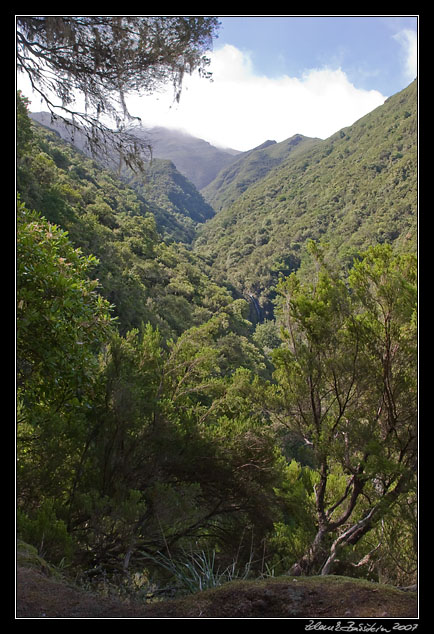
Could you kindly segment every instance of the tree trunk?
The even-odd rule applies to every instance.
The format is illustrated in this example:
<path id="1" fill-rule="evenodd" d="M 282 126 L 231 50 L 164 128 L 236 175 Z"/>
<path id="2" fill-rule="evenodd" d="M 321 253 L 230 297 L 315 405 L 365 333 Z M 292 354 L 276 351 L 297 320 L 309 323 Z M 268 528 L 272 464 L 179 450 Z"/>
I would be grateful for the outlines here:
<path id="1" fill-rule="evenodd" d="M 296 563 L 289 569 L 289 575 L 294 576 L 307 576 L 315 574 L 318 574 L 327 555 L 324 543 L 328 533 L 328 529 L 320 529 L 317 533 L 308 552 Z"/>
<path id="2" fill-rule="evenodd" d="M 365 517 L 356 524 L 351 527 L 336 539 L 333 543 L 330 549 L 330 554 L 321 570 L 321 575 L 328 575 L 337 556 L 338 548 L 351 543 L 352 544 L 356 543 L 371 527 L 371 522 L 377 507 L 374 507 Z"/>

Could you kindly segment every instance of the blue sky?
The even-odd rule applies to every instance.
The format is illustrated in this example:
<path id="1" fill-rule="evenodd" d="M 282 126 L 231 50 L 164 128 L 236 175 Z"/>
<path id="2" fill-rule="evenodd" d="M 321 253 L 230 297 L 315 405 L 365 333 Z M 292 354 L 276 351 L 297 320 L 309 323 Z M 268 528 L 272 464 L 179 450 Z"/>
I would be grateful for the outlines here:
<path id="1" fill-rule="evenodd" d="M 231 44 L 250 55 L 255 72 L 275 78 L 283 74 L 298 76 L 312 68 L 339 67 L 345 72 L 349 80 L 358 88 L 378 90 L 388 96 L 406 87 L 409 83 L 406 71 L 406 51 L 402 33 L 406 31 L 417 32 L 417 17 L 382 16 L 238 16 L 219 17 L 221 25 L 214 49 L 218 49 L 227 44 Z"/>
<path id="2" fill-rule="evenodd" d="M 131 95 L 127 100 L 131 114 L 141 117 L 144 127 L 159 125 L 184 130 L 215 145 L 243 151 L 251 149 L 269 139 L 279 142 L 299 133 L 311 137 L 327 138 L 339 130 L 350 125 L 383 103 L 385 99 L 408 86 L 417 75 L 418 41 L 418 16 L 218 16 L 221 23 L 218 35 L 209 54 L 211 61 L 212 83 L 195 74 L 185 77 L 180 102 L 174 104 L 173 89 L 169 86 L 152 96 Z M 30 109 L 41 109 L 37 99 Z M 31 98 L 23 85 L 23 93 Z"/>
<path id="3" fill-rule="evenodd" d="M 405 88 L 417 76 L 417 52 L 418 16 L 218 16 L 221 24 L 211 55 L 212 83 L 187 76 L 179 105 L 174 105 L 171 96 L 163 93 L 157 97 L 133 100 L 135 110 L 145 123 L 177 127 L 217 145 L 244 151 L 255 147 L 268 139 L 282 141 L 297 133 L 312 137 L 326 138 L 342 128 L 348 126 L 383 103 L 386 98 Z"/>

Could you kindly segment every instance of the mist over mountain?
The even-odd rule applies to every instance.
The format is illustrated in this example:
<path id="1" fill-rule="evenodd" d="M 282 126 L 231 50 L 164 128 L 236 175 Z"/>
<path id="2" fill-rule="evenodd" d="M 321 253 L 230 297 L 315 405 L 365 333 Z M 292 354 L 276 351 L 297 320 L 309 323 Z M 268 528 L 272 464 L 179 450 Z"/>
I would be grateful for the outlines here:
<path id="1" fill-rule="evenodd" d="M 158 127 L 138 132 L 151 144 L 153 157 L 145 179 L 129 178 L 130 185 L 146 199 L 160 229 L 165 236 L 188 244 L 194 242 L 194 251 L 206 258 L 218 283 L 228 284 L 242 296 L 256 299 L 255 314 L 267 305 L 269 312 L 276 282 L 281 274 L 286 275 L 302 265 L 304 243 L 309 239 L 326 241 L 331 245 L 337 259 L 350 262 L 355 253 L 371 244 L 390 242 L 402 250 L 415 249 L 417 213 L 417 80 L 382 105 L 350 126 L 323 140 L 297 134 L 279 143 L 269 140 L 246 152 L 217 148 L 184 132 Z M 66 138 L 71 134 L 64 126 L 51 122 L 48 113 L 36 113 L 31 117 Z M 83 140 L 75 134 L 74 145 L 83 149 Z"/>
<path id="2" fill-rule="evenodd" d="M 152 155 L 156 158 L 168 159 L 172 161 L 178 170 L 185 176 L 200 190 L 208 185 L 222 169 L 233 162 L 239 153 L 237 150 L 217 148 L 208 142 L 183 131 L 158 126 L 143 130 L 134 131 L 137 135 L 149 140 L 152 150 Z"/>
<path id="3" fill-rule="evenodd" d="M 150 144 L 153 159 L 163 159 L 172 161 L 178 171 L 191 181 L 199 190 L 209 184 L 223 168 L 234 161 L 240 152 L 236 150 L 217 148 L 206 141 L 193 136 L 184 131 L 157 126 L 146 128 L 134 128 L 133 133 Z M 71 142 L 82 151 L 86 151 L 86 137 L 75 130 L 72 134 L 72 130 L 59 119 L 53 121 L 49 113 L 45 112 L 31 113 L 32 119 L 56 131 L 64 139 Z"/>

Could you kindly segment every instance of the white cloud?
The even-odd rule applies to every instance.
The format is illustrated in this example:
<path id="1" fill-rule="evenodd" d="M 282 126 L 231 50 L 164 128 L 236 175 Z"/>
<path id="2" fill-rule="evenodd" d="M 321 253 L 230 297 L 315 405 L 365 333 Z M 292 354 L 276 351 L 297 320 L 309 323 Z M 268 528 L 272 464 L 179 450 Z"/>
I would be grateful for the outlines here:
<path id="1" fill-rule="evenodd" d="M 174 104 L 173 91 L 169 86 L 157 95 L 140 97 L 132 96 L 128 101 L 130 113 L 141 117 L 144 126 L 159 125 L 181 129 L 221 147 L 231 147 L 238 150 L 249 150 L 267 140 L 282 141 L 297 133 L 312 137 L 326 138 L 342 128 L 348 126 L 384 102 L 385 98 L 379 91 L 358 89 L 349 80 L 343 70 L 329 68 L 311 69 L 298 78 L 285 75 L 275 78 L 255 74 L 249 53 L 241 51 L 234 46 L 228 45 L 210 54 L 213 82 L 195 75 L 185 77 L 180 102 Z M 415 43 L 411 31 L 404 31 L 396 36 L 408 54 L 407 60 L 414 60 Z M 36 97 L 32 104 L 31 110 L 45 109 Z M 20 78 L 24 94 L 31 97 Z"/>
<path id="2" fill-rule="evenodd" d="M 417 75 L 417 35 L 416 31 L 409 29 L 405 29 L 394 35 L 394 39 L 400 44 L 403 56 L 403 70 L 406 81 L 412 81 Z"/>
<path id="3" fill-rule="evenodd" d="M 348 126 L 384 102 L 385 98 L 379 91 L 357 89 L 341 69 L 312 69 L 299 78 L 284 75 L 279 78 L 271 78 L 255 75 L 249 55 L 233 46 L 227 45 L 210 55 L 213 81 L 209 82 L 196 76 L 186 77 L 180 103 L 174 105 L 172 92 L 168 91 L 156 96 L 130 100 L 132 113 L 142 117 L 144 125 L 160 125 L 181 128 L 216 145 L 243 150 L 251 149 L 268 139 L 281 141 L 297 133 L 313 137 L 326 138 L 342 128 Z"/>

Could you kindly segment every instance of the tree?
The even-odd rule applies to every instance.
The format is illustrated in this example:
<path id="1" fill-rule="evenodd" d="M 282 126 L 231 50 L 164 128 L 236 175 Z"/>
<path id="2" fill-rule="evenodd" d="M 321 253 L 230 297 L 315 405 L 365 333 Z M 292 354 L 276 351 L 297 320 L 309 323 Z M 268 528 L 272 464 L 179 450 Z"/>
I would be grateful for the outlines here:
<path id="1" fill-rule="evenodd" d="M 201 75 L 209 76 L 206 70 L 209 61 L 204 55 L 210 48 L 218 23 L 215 17 L 195 16 L 17 16 L 17 70 L 26 74 L 34 91 L 40 95 L 51 113 L 74 127 L 85 131 L 91 149 L 100 152 L 105 146 L 114 147 L 130 166 L 140 165 L 140 154 L 148 146 L 128 131 L 126 124 L 131 125 L 133 119 L 127 109 L 125 98 L 131 92 L 141 94 L 153 92 L 169 81 L 173 83 L 175 99 L 179 100 L 184 74 L 198 70 Z M 78 112 L 73 109 L 78 94 L 85 95 L 86 112 Z M 117 130 L 111 132 L 101 117 L 113 118 Z M 61 106 L 54 103 L 55 97 L 61 100 Z"/>
<path id="2" fill-rule="evenodd" d="M 200 327 L 190 329 L 169 345 L 164 345 L 160 333 L 149 324 L 139 330 L 131 330 L 123 337 L 115 335 L 103 352 L 92 407 L 89 411 L 85 439 L 67 500 L 70 532 L 74 535 L 84 560 L 107 569 L 120 571 L 150 562 L 155 553 L 165 551 L 169 556 L 198 544 L 211 549 L 218 548 L 222 557 L 249 559 L 253 548 L 259 560 L 263 537 L 272 527 L 272 520 L 279 511 L 279 500 L 275 490 L 281 485 L 284 468 L 271 431 L 251 409 L 250 401 L 241 397 L 251 381 L 251 373 L 245 369 L 234 370 L 232 376 L 228 376 L 223 339 L 236 315 L 227 310 Z"/>
<path id="3" fill-rule="evenodd" d="M 83 419 L 81 414 L 92 398 L 93 377 L 98 349 L 107 339 L 113 327 L 108 303 L 97 292 L 98 282 L 88 279 L 88 271 L 96 260 L 91 256 L 86 257 L 70 243 L 67 233 L 35 212 L 29 211 L 19 199 L 17 209 L 17 321 L 16 344 L 17 392 L 17 446 L 19 499 L 35 502 L 50 496 L 61 497 L 69 483 L 67 473 L 81 443 Z"/>
<path id="4" fill-rule="evenodd" d="M 371 248 L 354 265 L 346 281 L 329 270 L 318 247 L 312 243 L 310 248 L 317 262 L 317 276 L 314 283 L 302 285 L 295 273 L 279 284 L 284 343 L 274 356 L 280 404 L 279 419 L 293 437 L 301 438 L 311 449 L 318 474 L 315 495 L 317 533 L 308 551 L 291 571 L 300 574 L 330 573 L 343 547 L 356 544 L 414 488 L 416 468 L 417 397 L 416 390 L 416 263 L 413 255 L 397 256 L 387 244 Z"/>
<path id="5" fill-rule="evenodd" d="M 17 91 L 17 122 L 16 131 L 17 153 L 17 158 L 18 160 L 29 150 L 33 136 L 31 125 L 31 121 L 28 115 L 28 110 L 29 100 L 21 95 L 21 91 Z"/>

